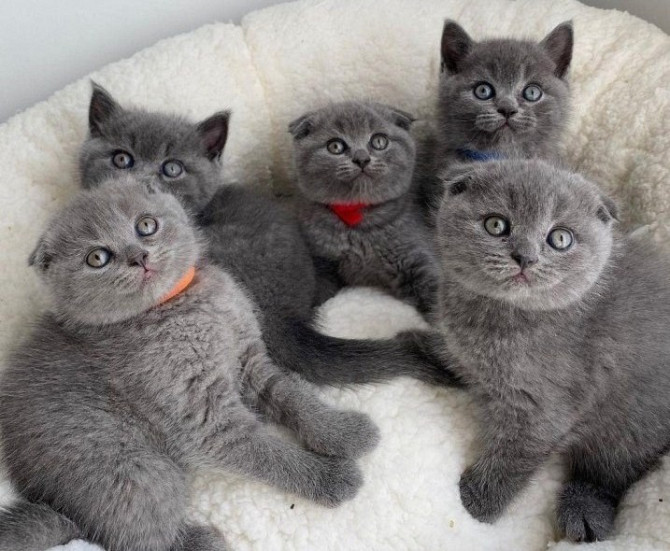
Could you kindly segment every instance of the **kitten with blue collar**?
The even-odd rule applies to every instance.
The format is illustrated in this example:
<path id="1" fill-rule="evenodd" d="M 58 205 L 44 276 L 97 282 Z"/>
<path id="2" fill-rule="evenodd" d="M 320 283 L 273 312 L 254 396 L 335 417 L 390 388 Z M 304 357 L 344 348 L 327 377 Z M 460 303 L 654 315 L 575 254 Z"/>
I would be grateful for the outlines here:
<path id="1" fill-rule="evenodd" d="M 540 158 L 551 161 L 558 158 L 560 140 L 569 115 L 569 89 L 567 76 L 572 57 L 574 39 L 571 21 L 560 24 L 540 42 L 511 39 L 495 39 L 475 42 L 457 22 L 446 20 L 441 41 L 441 71 L 437 109 L 437 128 L 434 136 L 424 144 L 418 156 L 419 200 L 430 212 L 439 205 L 443 190 L 438 173 L 455 164 L 514 158 Z"/>

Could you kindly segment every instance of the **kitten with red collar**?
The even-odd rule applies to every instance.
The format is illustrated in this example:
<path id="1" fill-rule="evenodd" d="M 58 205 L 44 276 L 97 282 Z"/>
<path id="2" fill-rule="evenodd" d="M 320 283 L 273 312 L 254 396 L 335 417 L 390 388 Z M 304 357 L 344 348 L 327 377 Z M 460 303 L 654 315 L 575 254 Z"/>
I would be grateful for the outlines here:
<path id="1" fill-rule="evenodd" d="M 291 123 L 288 128 L 294 139 L 294 156 L 297 173 L 297 185 L 302 195 L 299 210 L 303 229 L 318 265 L 330 267 L 334 291 L 341 285 L 379 286 L 387 290 L 393 295 L 414 305 L 422 314 L 429 314 L 435 305 L 439 271 L 431 238 L 411 195 L 412 177 L 415 160 L 415 143 L 409 131 L 413 118 L 407 113 L 385 105 L 360 102 L 335 103 L 304 115 Z"/>

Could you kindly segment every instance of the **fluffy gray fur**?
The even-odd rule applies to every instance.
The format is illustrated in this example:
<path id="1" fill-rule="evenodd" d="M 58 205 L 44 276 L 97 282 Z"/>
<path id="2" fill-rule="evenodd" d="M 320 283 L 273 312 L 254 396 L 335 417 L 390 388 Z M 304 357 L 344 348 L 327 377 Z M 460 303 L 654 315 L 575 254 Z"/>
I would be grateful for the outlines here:
<path id="1" fill-rule="evenodd" d="M 223 185 L 220 159 L 228 132 L 229 117 L 225 111 L 196 124 L 176 116 L 122 107 L 101 87 L 94 85 L 89 112 L 90 136 L 83 145 L 80 162 L 83 186 L 94 187 L 104 180 L 128 174 L 136 175 L 177 196 L 191 213 L 197 215 L 207 242 L 209 257 L 243 284 L 258 306 L 263 335 L 269 354 L 278 365 L 293 371 L 318 384 L 344 384 L 380 381 L 399 376 L 412 376 L 431 383 L 450 384 L 454 380 L 442 364 L 428 353 L 432 334 L 425 332 L 413 332 L 394 339 L 382 340 L 353 340 L 330 337 L 315 330 L 312 325 L 312 307 L 322 300 L 316 286 L 315 267 L 296 218 L 275 202 L 243 186 Z M 176 179 L 166 176 L 161 168 L 170 160 L 178 161 L 185 169 Z M 119 151 L 133 155 L 133 165 L 125 169 L 117 167 L 112 160 Z"/>
<path id="2" fill-rule="evenodd" d="M 136 184 L 129 178 L 81 194 L 52 220 L 31 258 L 52 296 L 53 310 L 38 321 L 33 332 L 9 362 L 0 386 L 0 422 L 9 477 L 26 501 L 0 516 L 0 549 L 26 549 L 16 542 L 28 531 L 46 547 L 60 543 L 75 532 L 112 550 L 223 550 L 223 540 L 213 532 L 185 524 L 186 473 L 198 468 L 221 468 L 245 475 L 331 507 L 353 497 L 363 481 L 353 459 L 373 449 L 379 438 L 377 428 L 364 413 L 336 410 L 319 401 L 308 383 L 277 368 L 267 354 L 252 302 L 230 274 L 199 260 L 200 241 L 176 197 Z M 194 264 L 198 269 L 193 283 L 179 295 L 161 304 L 161 299 Z M 308 450 L 277 437 L 264 420 L 290 427 Z M 106 266 L 94 268 L 86 260 L 102 247 L 112 256 Z M 137 226 L 147 216 L 158 223 L 156 233 L 142 236 Z"/>
<path id="3" fill-rule="evenodd" d="M 415 143 L 409 131 L 413 119 L 409 114 L 384 105 L 359 102 L 333 103 L 317 111 L 308 113 L 291 123 L 290 130 L 294 138 L 294 155 L 297 174 L 297 185 L 303 196 L 300 213 L 303 228 L 314 256 L 334 265 L 337 275 L 343 284 L 381 286 L 397 297 L 412 303 L 423 313 L 429 313 L 435 305 L 439 271 L 428 230 L 422 222 L 410 191 L 415 160 Z M 366 203 L 361 222 L 354 225 L 347 224 L 330 208 L 333 204 Z M 339 148 L 335 153 L 330 150 L 334 143 Z"/>
<path id="4" fill-rule="evenodd" d="M 441 43 L 442 72 L 440 76 L 436 135 L 426 143 L 419 156 L 420 196 L 426 205 L 439 206 L 442 190 L 437 173 L 446 166 L 459 162 L 473 162 L 465 151 L 474 151 L 502 158 L 536 158 L 553 159 L 558 156 L 559 143 L 569 115 L 569 91 L 567 75 L 572 56 L 573 36 L 572 24 L 568 22 L 560 24 L 539 43 L 524 40 L 504 39 L 473 41 L 462 27 L 455 22 L 447 20 L 444 25 Z M 537 101 L 530 101 L 524 97 L 524 89 L 530 85 L 539 86 L 543 93 Z M 483 84 L 490 86 L 493 92 L 491 99 L 479 99 L 476 94 L 477 87 Z"/>
<path id="5" fill-rule="evenodd" d="M 453 368 L 473 392 L 481 408 L 481 450 L 477 461 L 463 473 L 460 483 L 461 499 L 467 510 L 478 520 L 491 522 L 499 516 L 551 452 L 558 452 L 566 458 L 570 474 L 558 500 L 558 524 L 565 537 L 577 541 L 603 540 L 611 533 L 618 503 L 629 487 L 655 465 L 670 443 L 670 341 L 666 332 L 670 321 L 670 261 L 645 242 L 622 237 L 615 228 L 616 210 L 614 203 L 583 178 L 540 161 L 508 160 L 477 164 L 447 180 L 445 195 L 437 218 L 443 277 L 440 302 L 441 327 L 446 345 L 444 351 Z M 574 237 L 573 246 L 560 252 L 549 245 L 549 234 L 556 228 L 568 229 Z M 498 237 L 489 234 L 484 226 L 490 215 L 508 220 L 509 228 Z"/>

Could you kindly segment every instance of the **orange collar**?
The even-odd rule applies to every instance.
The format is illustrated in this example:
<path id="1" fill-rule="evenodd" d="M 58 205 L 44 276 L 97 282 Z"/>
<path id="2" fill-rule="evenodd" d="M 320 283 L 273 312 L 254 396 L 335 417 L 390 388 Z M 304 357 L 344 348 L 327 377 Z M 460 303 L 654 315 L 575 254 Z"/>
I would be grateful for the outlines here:
<path id="1" fill-rule="evenodd" d="M 173 288 L 162 297 L 160 299 L 158 305 L 162 304 L 168 301 L 178 295 L 186 289 L 192 282 L 194 278 L 196 271 L 194 265 L 187 270 L 185 275 L 177 282 Z"/>

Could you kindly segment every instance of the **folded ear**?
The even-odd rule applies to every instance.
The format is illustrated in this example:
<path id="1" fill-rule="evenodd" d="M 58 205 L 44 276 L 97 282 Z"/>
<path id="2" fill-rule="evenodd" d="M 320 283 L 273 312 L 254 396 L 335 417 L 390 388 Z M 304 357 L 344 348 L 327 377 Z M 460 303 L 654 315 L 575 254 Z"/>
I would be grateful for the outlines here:
<path id="1" fill-rule="evenodd" d="M 443 29 L 441 44 L 441 58 L 442 70 L 453 74 L 458 72 L 460 63 L 468 55 L 472 48 L 474 42 L 460 25 L 451 20 L 446 20 Z"/>
<path id="2" fill-rule="evenodd" d="M 567 21 L 560 24 L 545 37 L 539 44 L 546 52 L 555 64 L 555 68 L 554 72 L 557 77 L 562 78 L 564 77 L 570 65 L 572 57 L 574 38 L 573 27 L 571 21 Z"/>
<path id="3" fill-rule="evenodd" d="M 46 272 L 53 258 L 53 254 L 49 251 L 47 242 L 44 236 L 41 236 L 36 247 L 30 255 L 28 261 L 28 265 L 36 268 L 41 273 Z"/>
<path id="4" fill-rule="evenodd" d="M 305 114 L 291 122 L 288 127 L 289 132 L 292 134 L 295 140 L 299 140 L 304 138 L 310 134 L 314 127 L 314 112 L 310 112 Z"/>
<path id="5" fill-rule="evenodd" d="M 230 111 L 222 111 L 216 113 L 198 124 L 197 129 L 199 135 L 205 152 L 209 160 L 214 160 L 220 158 L 226 143 L 228 134 L 230 115 Z"/>
<path id="6" fill-rule="evenodd" d="M 596 212 L 596 216 L 602 221 L 606 223 L 612 220 L 619 221 L 619 210 L 618 206 L 614 200 L 607 196 L 601 193 L 601 198 L 602 204 L 598 208 Z"/>
<path id="7" fill-rule="evenodd" d="M 396 108 L 387 106 L 388 111 L 389 113 L 388 117 L 391 122 L 395 125 L 409 132 L 412 123 L 416 120 L 414 116 L 407 112 Z"/>
<path id="8" fill-rule="evenodd" d="M 107 122 L 117 113 L 121 111 L 121 107 L 105 89 L 94 81 L 91 81 L 93 90 L 89 106 L 89 130 L 92 136 L 100 136 L 104 135 L 104 129 Z"/>
<path id="9" fill-rule="evenodd" d="M 452 196 L 459 195 L 468 190 L 472 181 L 472 173 L 474 172 L 473 163 L 457 163 L 452 165 L 447 169 L 443 171 L 439 174 L 439 179 L 442 183 L 446 193 Z"/>

